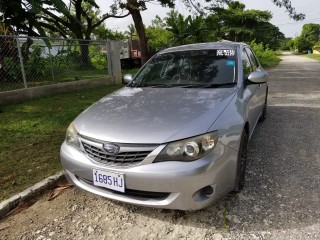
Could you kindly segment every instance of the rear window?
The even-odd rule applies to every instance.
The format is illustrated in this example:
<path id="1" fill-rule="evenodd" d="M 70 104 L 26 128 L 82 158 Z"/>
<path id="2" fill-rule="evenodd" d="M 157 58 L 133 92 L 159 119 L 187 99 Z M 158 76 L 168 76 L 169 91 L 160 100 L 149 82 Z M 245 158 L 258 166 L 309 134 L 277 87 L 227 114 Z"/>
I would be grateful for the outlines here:
<path id="1" fill-rule="evenodd" d="M 167 84 L 172 86 L 176 85 L 209 84 L 217 84 L 234 83 L 236 78 L 235 74 L 236 64 L 236 49 L 215 49 L 213 50 L 206 50 L 186 51 L 158 54 L 149 61 L 135 78 L 135 86 L 138 86 L 152 84 Z"/>

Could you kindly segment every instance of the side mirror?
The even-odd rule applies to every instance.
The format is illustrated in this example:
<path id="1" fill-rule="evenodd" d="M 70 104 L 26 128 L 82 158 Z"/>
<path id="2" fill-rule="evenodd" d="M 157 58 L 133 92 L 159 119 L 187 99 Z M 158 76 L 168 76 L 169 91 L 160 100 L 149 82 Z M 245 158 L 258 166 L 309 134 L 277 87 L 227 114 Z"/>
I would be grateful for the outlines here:
<path id="1" fill-rule="evenodd" d="M 264 71 L 254 71 L 256 72 L 252 72 L 249 76 L 248 79 L 250 82 L 260 84 L 258 83 L 263 83 L 267 82 L 268 78 L 268 73 Z"/>
<path id="2" fill-rule="evenodd" d="M 131 74 L 125 74 L 123 77 L 123 83 L 126 84 L 127 84 L 132 81 L 133 77 L 133 75 Z"/>

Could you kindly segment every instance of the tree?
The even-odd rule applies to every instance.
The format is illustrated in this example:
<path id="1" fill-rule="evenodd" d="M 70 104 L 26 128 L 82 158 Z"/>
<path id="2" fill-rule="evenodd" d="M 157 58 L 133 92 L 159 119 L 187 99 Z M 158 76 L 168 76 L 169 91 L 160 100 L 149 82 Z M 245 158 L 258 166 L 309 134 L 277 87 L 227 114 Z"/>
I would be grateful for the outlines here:
<path id="1" fill-rule="evenodd" d="M 147 59 L 149 54 L 148 51 L 148 47 L 147 40 L 142 18 L 140 12 L 147 10 L 146 3 L 157 3 L 170 8 L 174 8 L 174 0 L 139 0 L 141 1 L 135 0 L 115 0 L 115 4 L 111 7 L 115 10 L 122 9 L 128 10 L 131 15 L 133 19 L 136 30 L 139 37 L 140 42 L 142 59 L 143 64 Z M 304 19 L 304 15 L 296 13 L 295 8 L 291 4 L 291 0 L 270 0 L 275 4 L 280 7 L 285 7 L 290 17 L 296 20 Z M 194 9 L 199 15 L 204 15 L 207 10 L 205 6 L 201 6 L 200 2 L 196 0 L 183 0 L 184 4 L 190 9 Z M 216 7 L 226 3 L 228 4 L 232 1 L 228 0 L 206 0 L 206 2 L 210 2 Z"/>
<path id="2" fill-rule="evenodd" d="M 172 34 L 172 39 L 173 45 L 179 45 L 200 42 L 204 42 L 208 39 L 206 33 L 208 32 L 203 17 L 199 16 L 197 16 L 193 18 L 189 15 L 188 17 L 184 18 L 182 15 L 175 12 L 171 12 L 166 20 L 168 25 L 167 30 L 169 30 Z"/>
<path id="3" fill-rule="evenodd" d="M 43 6 L 50 7 L 54 5 L 58 6 L 60 9 L 60 13 L 67 15 L 68 13 L 67 9 L 64 4 L 63 0 L 44 0 L 40 1 L 28 0 L 0 0 L 0 18 L 3 19 L 3 23 L 4 27 L 11 29 L 11 33 L 17 35 L 21 34 L 29 36 L 46 36 L 43 22 L 39 20 L 39 15 Z M 23 44 L 22 49 L 22 53 L 24 61 L 28 61 L 29 49 L 33 42 L 31 38 L 27 38 L 27 41 Z M 49 45 L 48 41 L 45 42 Z"/>
<path id="4" fill-rule="evenodd" d="M 320 34 L 320 24 L 308 23 L 310 24 L 304 24 L 300 36 L 304 38 L 308 41 L 314 44 L 319 40 Z"/>
<path id="5" fill-rule="evenodd" d="M 166 29 L 167 25 L 165 21 L 158 16 L 156 16 L 154 20 L 152 22 L 151 26 L 147 27 L 146 30 L 146 34 L 148 41 L 148 43 L 151 49 L 151 54 L 156 52 L 160 50 L 171 46 L 171 43 L 172 33 Z"/>
<path id="6" fill-rule="evenodd" d="M 40 1 L 26 0 L 0 0 L 0 17 L 3 21 L 4 26 L 12 28 L 13 34 L 24 34 L 29 36 L 33 36 L 46 35 L 41 21 L 39 21 L 39 17 L 38 15 L 43 7 L 44 6 L 51 7 L 54 5 L 58 6 L 60 11 L 59 12 L 63 14 L 68 14 L 67 8 L 65 6 L 63 0 L 44 0 Z"/>
<path id="7" fill-rule="evenodd" d="M 171 8 L 174 7 L 174 0 L 120 0 L 115 0 L 115 3 L 110 7 L 116 11 L 120 9 L 123 10 L 127 10 L 132 17 L 136 31 L 138 35 L 140 44 L 141 52 L 141 63 L 144 64 L 147 60 L 149 57 L 148 41 L 146 37 L 146 33 L 142 18 L 140 12 L 143 11 L 147 10 L 146 3 L 146 2 L 151 3 L 149 2 L 157 3 L 163 6 L 166 6 Z"/>
<path id="8" fill-rule="evenodd" d="M 274 50 L 279 47 L 279 42 L 284 38 L 284 34 L 280 32 L 279 28 L 270 23 L 269 20 L 273 17 L 269 11 L 251 10 L 245 10 L 245 5 L 239 2 L 232 2 L 230 1 L 226 8 L 222 7 L 211 7 L 211 13 L 206 19 L 206 23 L 208 30 L 218 38 L 227 40 L 243 42 L 250 42 L 254 40 L 258 43 L 262 42 L 270 48 Z"/>
<path id="9" fill-rule="evenodd" d="M 299 37 L 295 38 L 294 43 L 295 48 L 297 49 L 299 53 L 302 53 L 312 49 L 313 45 L 310 41 L 301 36 L 297 36 Z"/>
<path id="10" fill-rule="evenodd" d="M 300 35 L 294 41 L 294 45 L 297 50 L 301 53 L 313 49 L 313 48 L 320 39 L 320 24 L 316 24 L 310 23 L 311 24 L 307 24 L 303 25 L 302 31 Z"/>
<path id="11" fill-rule="evenodd" d="M 4 13 L 0 17 L 9 21 L 21 33 L 22 33 L 35 36 L 40 35 L 45 36 L 45 28 L 55 32 L 59 32 L 62 36 L 66 37 L 69 30 L 78 38 L 82 39 L 86 42 L 90 40 L 90 36 L 93 30 L 100 25 L 106 18 L 115 17 L 122 18 L 131 15 L 140 41 L 142 60 L 142 64 L 146 61 L 149 55 L 146 35 L 145 30 L 140 12 L 147 9 L 146 3 L 156 3 L 170 8 L 174 8 L 174 0 L 114 0 L 114 4 L 112 5 L 109 13 L 99 16 L 99 20 L 96 22 L 83 7 L 83 2 L 95 8 L 99 8 L 94 0 L 70 0 L 75 11 L 75 15 L 71 15 L 63 0 L 43 0 L 39 1 L 31 0 L 0 0 L 0 12 Z M 296 20 L 304 19 L 304 14 L 297 14 L 295 10 L 292 6 L 290 0 L 270 0 L 280 7 L 285 7 L 291 17 Z M 183 0 L 186 6 L 192 8 L 201 15 L 205 14 L 207 9 L 200 5 L 199 1 L 195 0 Z M 230 3 L 230 0 L 205 0 L 212 3 L 215 6 L 225 3 Z M 86 56 L 87 48 L 85 43 L 81 49 L 82 55 Z M 87 22 L 86 29 L 82 29 L 81 23 L 83 19 Z M 124 14 L 123 10 L 129 11 Z"/>
<path id="12" fill-rule="evenodd" d="M 285 39 L 285 35 L 279 30 L 279 28 L 269 22 L 261 22 L 263 23 L 259 23 L 259 27 L 255 29 L 254 34 L 255 39 L 257 43 L 263 43 L 267 45 L 270 49 L 275 50 L 279 49 L 282 41 Z"/>
<path id="13" fill-rule="evenodd" d="M 302 20 L 305 18 L 305 14 L 297 13 L 295 9 L 292 5 L 290 0 L 271 0 L 276 6 L 280 7 L 284 7 L 288 13 L 290 18 L 291 18 L 297 21 Z"/>
<path id="14" fill-rule="evenodd" d="M 135 35 L 137 34 L 136 31 L 135 26 L 133 24 L 129 24 L 128 26 L 128 30 L 126 31 L 125 32 L 126 35 L 132 40 Z"/>
<path id="15" fill-rule="evenodd" d="M 89 42 L 91 39 L 91 35 L 97 27 L 98 28 L 107 18 L 122 18 L 127 16 L 130 14 L 121 15 L 117 15 L 111 8 L 111 12 L 103 15 L 100 15 L 99 7 L 94 0 L 71 0 L 70 2 L 71 6 L 70 11 L 67 15 L 63 16 L 59 15 L 60 6 L 54 5 L 50 8 L 41 8 L 41 17 L 46 23 L 45 27 L 53 31 L 55 30 L 59 32 L 64 38 L 71 35 L 77 39 L 79 39 L 80 48 L 82 57 L 82 65 L 89 66 L 90 62 L 88 56 L 89 46 Z"/>
<path id="16" fill-rule="evenodd" d="M 5 26 L 13 26 L 16 34 L 25 34 L 29 36 L 47 36 L 47 32 L 59 33 L 63 38 L 73 37 L 79 39 L 80 48 L 82 57 L 82 64 L 86 66 L 90 65 L 88 54 L 89 41 L 94 30 L 100 26 L 105 20 L 112 17 L 115 18 L 122 18 L 127 16 L 130 14 L 121 14 L 117 15 L 113 9 L 108 13 L 100 16 L 99 7 L 94 0 L 70 0 L 70 8 L 67 7 L 63 0 L 44 0 L 40 1 L 30 0 L 0 0 L 0 10 L 2 14 L 0 17 L 5 18 Z M 27 45 L 25 49 L 30 49 Z"/>
<path id="17" fill-rule="evenodd" d="M 100 25 L 100 26 L 93 30 L 92 34 L 93 36 L 91 37 L 97 40 L 107 40 L 105 39 L 114 40 L 125 40 L 126 38 L 125 34 L 121 32 L 117 31 L 115 31 L 108 29 L 105 25 L 105 24 Z"/>
<path id="18" fill-rule="evenodd" d="M 287 38 L 283 39 L 280 43 L 280 50 L 293 50 L 294 48 L 294 40 L 291 38 Z"/>
<path id="19" fill-rule="evenodd" d="M 226 8 L 217 7 L 211 8 L 212 14 L 216 16 L 211 17 L 216 21 L 217 18 L 220 26 L 219 30 L 220 37 L 227 40 L 236 41 L 247 42 L 252 40 L 252 36 L 255 36 L 255 31 L 261 23 L 266 23 L 270 20 L 272 16 L 270 12 L 266 11 L 252 10 L 245 10 L 245 5 L 241 3 L 236 1 L 237 2 L 230 2 Z M 208 25 L 213 27 L 212 30 L 216 27 L 210 23 L 210 17 L 209 19 Z"/>
<path id="20" fill-rule="evenodd" d="M 172 39 L 173 45 L 181 45 L 186 44 L 191 42 L 189 40 L 188 42 L 189 32 L 188 34 L 189 26 L 188 27 L 190 20 L 191 22 L 191 18 L 190 14 L 187 18 L 184 18 L 181 14 L 175 15 L 177 14 L 171 14 L 171 16 L 167 18 L 167 26 L 168 24 L 167 30 L 169 30 L 172 34 Z"/>

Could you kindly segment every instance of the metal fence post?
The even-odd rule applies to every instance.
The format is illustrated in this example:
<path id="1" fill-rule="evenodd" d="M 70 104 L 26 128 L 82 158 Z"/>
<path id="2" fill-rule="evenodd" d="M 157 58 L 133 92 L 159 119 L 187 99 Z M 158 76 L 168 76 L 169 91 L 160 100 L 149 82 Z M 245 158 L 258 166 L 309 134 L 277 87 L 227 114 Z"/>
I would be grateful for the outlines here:
<path id="1" fill-rule="evenodd" d="M 25 72 L 25 69 L 24 68 L 22 55 L 20 45 L 19 37 L 16 37 L 16 40 L 18 52 L 20 61 L 22 75 L 23 79 L 24 87 L 26 88 L 28 87 L 27 84 Z"/>
<path id="2" fill-rule="evenodd" d="M 54 83 L 55 78 L 54 77 L 53 66 L 52 61 L 52 57 L 50 49 L 52 47 L 48 47 L 49 55 L 50 64 L 52 79 Z"/>

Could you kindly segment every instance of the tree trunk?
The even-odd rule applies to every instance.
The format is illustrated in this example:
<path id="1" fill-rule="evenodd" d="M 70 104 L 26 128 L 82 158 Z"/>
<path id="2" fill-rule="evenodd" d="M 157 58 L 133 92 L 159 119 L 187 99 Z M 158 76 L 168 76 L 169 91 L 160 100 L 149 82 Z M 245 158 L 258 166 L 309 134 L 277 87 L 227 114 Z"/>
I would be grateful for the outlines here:
<path id="1" fill-rule="evenodd" d="M 88 40 L 79 40 L 78 43 L 79 41 L 81 56 L 81 67 L 88 68 L 92 67 L 89 57 L 89 47 L 90 41 Z"/>
<path id="2" fill-rule="evenodd" d="M 127 8 L 129 12 L 132 16 L 134 23 L 139 39 L 141 51 L 141 64 L 143 65 L 149 58 L 149 53 L 148 42 L 146 36 L 142 18 L 140 12 L 139 6 L 136 0 L 133 0 L 129 1 L 128 0 Z"/>

